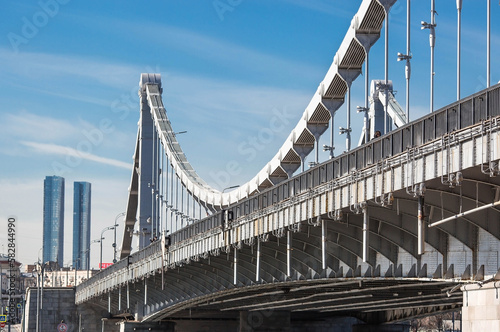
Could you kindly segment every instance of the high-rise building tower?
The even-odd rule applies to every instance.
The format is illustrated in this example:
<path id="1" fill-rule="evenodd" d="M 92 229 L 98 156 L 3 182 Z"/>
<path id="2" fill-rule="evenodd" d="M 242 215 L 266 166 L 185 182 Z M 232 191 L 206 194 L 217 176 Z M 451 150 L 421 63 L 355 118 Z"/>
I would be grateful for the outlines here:
<path id="1" fill-rule="evenodd" d="M 77 269 L 88 269 L 90 265 L 90 260 L 89 256 L 90 252 L 89 248 L 90 244 L 91 216 L 91 184 L 87 182 L 74 182 L 74 196 L 73 219 L 73 266 Z"/>
<path id="2" fill-rule="evenodd" d="M 63 258 L 64 238 L 64 192 L 65 185 L 64 178 L 57 176 L 47 176 L 44 181 L 44 198 L 43 221 L 43 262 L 57 262 L 60 268 L 63 266 L 64 256 Z"/>

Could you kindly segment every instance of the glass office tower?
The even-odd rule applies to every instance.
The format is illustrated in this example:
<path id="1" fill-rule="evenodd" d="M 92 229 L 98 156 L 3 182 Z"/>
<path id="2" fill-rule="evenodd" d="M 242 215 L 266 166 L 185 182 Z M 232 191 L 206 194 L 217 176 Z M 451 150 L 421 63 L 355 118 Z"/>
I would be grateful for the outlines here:
<path id="1" fill-rule="evenodd" d="M 90 248 L 89 250 L 90 242 L 91 216 L 91 184 L 87 182 L 74 182 L 74 196 L 73 219 L 73 268 L 87 270 L 90 265 Z"/>
<path id="2" fill-rule="evenodd" d="M 57 176 L 47 176 L 44 181 L 44 198 L 43 221 L 43 263 L 48 262 L 57 262 L 59 267 L 63 267 L 63 263 L 64 259 L 63 255 L 64 241 L 64 189 L 65 185 L 64 178 Z"/>

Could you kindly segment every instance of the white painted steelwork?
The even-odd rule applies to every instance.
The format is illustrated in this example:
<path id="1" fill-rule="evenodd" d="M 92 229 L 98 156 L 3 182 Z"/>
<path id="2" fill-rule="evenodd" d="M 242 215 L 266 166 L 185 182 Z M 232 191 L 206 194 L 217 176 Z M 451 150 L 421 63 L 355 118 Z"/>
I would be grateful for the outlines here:
<path id="1" fill-rule="evenodd" d="M 141 74 L 140 90 L 142 94 L 147 94 L 148 103 L 151 109 L 157 132 L 161 134 L 161 141 L 172 164 L 184 187 L 202 202 L 214 207 L 227 206 L 260 190 L 276 183 L 271 180 L 276 171 L 290 176 L 301 166 L 299 160 L 303 160 L 312 150 L 316 140 L 328 127 L 331 115 L 343 104 L 348 85 L 361 73 L 361 68 L 366 56 L 367 51 L 376 41 L 379 37 L 386 11 L 394 4 L 397 0 L 363 0 L 335 56 L 332 64 L 315 94 L 296 125 L 277 154 L 273 158 L 253 179 L 231 192 L 223 193 L 207 185 L 196 173 L 187 160 L 177 141 L 165 111 L 161 98 L 161 83 L 159 74 Z"/>
<path id="2" fill-rule="evenodd" d="M 162 102 L 161 76 L 157 74 L 141 74 L 139 94 L 141 98 L 141 124 L 139 128 L 127 210 L 126 224 L 122 246 L 121 259 L 131 252 L 131 238 L 127 235 L 134 230 L 137 211 L 139 210 L 139 231 L 141 235 L 138 248 L 143 248 L 158 230 L 154 230 L 160 207 L 158 200 L 149 195 L 148 200 L 144 197 L 146 192 L 158 192 L 158 172 L 156 168 L 159 146 L 154 149 L 155 142 L 159 139 L 172 168 L 184 189 L 201 205 L 214 212 L 270 187 L 290 177 L 300 167 L 305 170 L 304 159 L 316 147 L 316 161 L 318 157 L 318 142 L 320 137 L 327 129 L 330 121 L 339 107 L 344 103 L 345 96 L 351 84 L 361 73 L 362 65 L 371 46 L 378 40 L 383 22 L 389 10 L 396 0 L 363 0 L 358 11 L 355 15 L 326 75 L 294 128 L 278 152 L 253 179 L 230 192 L 225 193 L 209 186 L 195 171 L 188 161 L 177 140 Z M 147 111 L 151 113 L 156 131 L 152 134 L 145 118 Z M 151 217 L 148 211 L 137 206 L 138 201 L 145 205 L 152 200 Z M 151 135 L 153 140 L 153 150 L 143 143 L 143 137 L 150 139 Z M 350 150 L 350 128 L 347 128 L 347 149 Z M 185 212 L 174 210 L 177 219 L 179 215 L 183 218 Z"/>
<path id="3" fill-rule="evenodd" d="M 183 202 L 185 190 L 214 214 L 197 221 L 129 256 L 126 247 L 121 252 L 127 257 L 77 288 L 75 301 L 82 303 L 110 292 L 119 292 L 118 311 L 122 310 L 121 289 L 126 288 L 126 309 L 134 305 L 134 292 L 145 291 L 139 296 L 145 307 L 142 313 L 151 315 L 173 304 L 188 306 L 204 297 L 208 301 L 217 297 L 217 292 L 237 294 L 245 286 L 303 281 L 338 282 L 353 278 L 418 282 L 436 280 L 471 282 L 497 272 L 500 232 L 492 220 L 500 211 L 487 203 L 500 201 L 500 185 L 482 178 L 500 175 L 500 95 L 498 87 L 481 92 L 407 125 L 402 115 L 398 120 L 402 127 L 395 131 L 289 179 L 312 150 L 336 111 L 343 103 L 347 89 L 360 72 L 370 46 L 378 39 L 385 14 L 395 1 L 363 1 L 328 72 L 297 125 L 278 153 L 252 181 L 230 193 L 222 193 L 209 187 L 193 170 L 180 148 L 163 106 L 160 75 L 144 73 L 141 77 L 141 105 L 150 110 L 155 128 L 153 159 L 158 160 L 159 144 L 165 149 L 177 187 L 181 184 Z M 127 231 L 134 226 L 137 202 L 140 148 L 137 144 L 127 212 Z M 493 218 L 485 213 L 486 208 L 471 209 L 472 198 L 452 190 L 467 181 L 476 183 L 476 207 L 484 203 Z M 463 220 L 426 229 L 425 222 L 457 214 L 458 205 Z M 167 297 L 159 303 L 151 299 L 159 293 L 158 278 Z M 488 218 L 467 218 L 473 211 Z M 444 192 L 449 202 L 437 201 Z M 336 306 L 324 307 L 325 311 L 339 310 Z M 479 184 L 485 188 L 488 193 L 479 193 Z M 494 200 L 490 200 L 492 189 L 496 191 Z M 274 308 L 285 307 L 289 304 L 277 304 Z M 470 178 L 465 178 L 462 172 L 469 172 Z M 252 252 L 257 240 L 257 253 Z M 462 205 L 470 212 L 462 213 Z M 185 217 L 181 206 L 181 221 Z M 223 251 L 228 257 L 219 257 Z M 400 106 L 396 113 L 403 114 Z"/>
<path id="4" fill-rule="evenodd" d="M 450 170 L 440 166 L 445 164 L 458 165 L 452 171 L 482 166 L 484 153 L 480 145 L 489 144 L 490 162 L 497 162 L 500 158 L 500 150 L 488 142 L 500 142 L 500 122 L 497 117 L 452 133 L 454 137 L 446 136 L 408 150 L 335 179 L 256 211 L 225 222 L 223 226 L 213 228 L 173 244 L 163 251 L 161 240 L 144 250 L 138 260 L 129 264 L 102 278 L 95 279 L 91 284 L 83 285 L 77 291 L 77 303 L 81 303 L 93 297 L 141 279 L 151 274 L 159 273 L 163 269 L 175 269 L 210 255 L 217 255 L 222 251 L 230 251 L 231 246 L 235 247 L 233 283 L 238 281 L 236 248 L 243 242 L 252 243 L 255 237 L 262 237 L 269 233 L 278 234 L 288 227 L 286 241 L 286 275 L 292 276 L 292 231 L 300 229 L 298 224 L 307 220 L 316 220 L 320 215 L 336 216 L 340 210 L 355 206 L 361 206 L 363 202 L 380 199 L 381 204 L 391 203 L 381 198 L 393 192 L 402 191 L 417 184 L 439 178 Z M 434 269 L 443 264 L 443 257 L 427 243 L 420 260 L 429 266 L 420 277 L 432 277 Z M 450 242 L 450 260 L 456 261 L 462 251 L 466 262 L 472 262 L 467 251 L 453 250 Z M 408 254 L 404 250 L 399 253 L 398 262 L 414 262 L 405 258 Z M 411 266 L 401 265 L 402 270 L 408 271 Z M 422 169 L 421 172 L 412 173 L 411 169 Z M 384 264 L 386 258 L 380 257 L 380 263 Z M 363 230 L 368 230 L 369 226 L 367 222 Z M 489 208 L 499 204 L 494 202 Z M 162 259 L 162 250 L 165 255 Z M 460 215 L 466 216 L 467 212 Z"/>

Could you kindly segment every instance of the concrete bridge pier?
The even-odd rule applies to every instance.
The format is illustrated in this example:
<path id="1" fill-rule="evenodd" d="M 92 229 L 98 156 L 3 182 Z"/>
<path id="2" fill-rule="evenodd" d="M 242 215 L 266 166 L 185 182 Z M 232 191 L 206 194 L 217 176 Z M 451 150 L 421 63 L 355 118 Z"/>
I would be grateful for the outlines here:
<path id="1" fill-rule="evenodd" d="M 115 324 L 120 320 L 116 319 L 109 319 L 109 313 L 105 310 L 100 307 L 90 304 L 84 304 L 76 307 L 76 312 L 78 316 L 77 322 L 75 322 L 75 331 L 103 331 L 101 330 L 112 332 L 119 332 L 119 327 Z"/>
<path id="2" fill-rule="evenodd" d="M 243 311 L 240 312 L 239 327 L 239 332 L 262 332 L 266 331 L 271 332 L 291 332 L 291 327 L 290 312 L 288 311 L 266 310 L 268 311 L 251 311 L 253 312 Z"/>
<path id="3" fill-rule="evenodd" d="M 485 284 L 474 284 L 462 286 L 463 297 L 462 320 L 462 332 L 485 331 L 500 331 L 500 281 L 496 281 Z"/>

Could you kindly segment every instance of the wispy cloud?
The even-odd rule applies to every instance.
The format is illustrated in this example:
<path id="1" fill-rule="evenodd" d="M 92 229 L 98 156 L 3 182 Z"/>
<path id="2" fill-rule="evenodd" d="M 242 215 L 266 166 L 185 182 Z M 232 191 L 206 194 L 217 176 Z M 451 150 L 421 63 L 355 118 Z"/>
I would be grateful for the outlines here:
<path id="1" fill-rule="evenodd" d="M 21 52 L 17 53 L 5 48 L 0 48 L 0 62 L 10 64 L 2 69 L 3 71 L 13 77 L 39 81 L 40 80 L 46 81 L 47 77 L 51 77 L 51 81 L 62 79 L 65 82 L 77 79 L 86 79 L 106 86 L 119 87 L 129 86 L 125 82 L 129 82 L 131 78 L 137 79 L 137 73 L 145 69 L 138 66 L 124 64 L 120 64 L 115 61 L 110 61 L 99 58 L 93 58 L 70 55 L 60 55 L 48 53 L 34 52 Z"/>
<path id="2" fill-rule="evenodd" d="M 289 59 L 273 54 L 178 27 L 150 23 L 146 25 L 139 23 L 115 19 L 111 24 L 116 32 L 139 41 L 159 45 L 167 50 L 178 50 L 191 57 L 202 57 L 203 61 L 226 68 L 225 72 L 243 71 L 255 77 L 272 77 L 276 75 L 281 75 L 299 77 L 303 80 L 320 80 L 324 70 L 319 66 Z M 0 48 L 0 62 L 10 64 L 5 68 L 7 76 L 16 77 L 20 85 L 23 81 L 20 77 L 29 81 L 45 81 L 48 76 L 53 80 L 57 78 L 65 80 L 82 79 L 108 86 L 126 88 L 126 82 L 137 81 L 138 73 L 155 70 L 159 68 L 148 68 L 135 64 L 120 63 L 113 59 L 54 54 L 38 52 L 22 52 L 16 53 L 7 48 Z M 106 22 L 108 28 L 109 19 L 97 22 Z M 151 61 L 146 56 L 143 61 Z"/>
<path id="3" fill-rule="evenodd" d="M 269 86 L 249 84 L 249 83 L 192 76 L 174 73 L 163 79 L 164 92 L 163 96 L 164 102 L 168 104 L 172 101 L 176 103 L 176 107 L 192 109 L 193 107 L 211 116 L 215 113 L 227 112 L 234 117 L 245 115 L 261 116 L 268 114 L 270 108 L 282 105 L 294 105 L 299 109 L 307 105 L 314 92 L 304 90 L 280 88 Z M 189 88 L 190 92 L 188 95 L 184 92 Z M 197 112 L 196 116 L 201 115 Z M 190 116 L 189 113 L 184 116 Z"/>
<path id="4" fill-rule="evenodd" d="M 335 1 L 327 0 L 312 1 L 306 0 L 281 0 L 289 4 L 301 7 L 310 10 L 330 15 L 338 17 L 349 17 L 353 15 L 353 12 L 340 7 Z M 352 6 L 356 8 L 356 5 Z"/>
<path id="5" fill-rule="evenodd" d="M 171 52 L 184 54 L 188 57 L 198 57 L 210 67 L 216 65 L 227 68 L 218 73 L 218 77 L 235 72 L 244 72 L 249 76 L 270 78 L 276 75 L 284 75 L 299 77 L 303 80 L 311 79 L 316 80 L 322 75 L 323 69 L 319 66 L 304 62 L 294 60 L 283 56 L 260 50 L 254 47 L 250 47 L 205 34 L 182 28 L 163 24 L 157 24 L 150 22 L 147 26 L 140 22 L 134 22 L 117 19 L 107 19 L 98 22 L 107 22 L 106 29 L 111 25 L 117 34 L 126 35 L 131 39 L 137 39 L 137 43 L 145 43 L 163 48 L 165 53 Z M 192 63 L 200 64 L 198 60 Z M 290 50 L 291 55 L 294 50 Z"/>
<path id="6" fill-rule="evenodd" d="M 27 139 L 50 141 L 66 139 L 79 130 L 79 129 L 68 121 L 46 116 L 42 116 L 25 111 L 21 111 L 17 113 L 6 114 L 0 117 L 0 137 L 17 137 L 21 136 Z"/>
<path id="7" fill-rule="evenodd" d="M 160 40 L 166 45 L 180 48 L 191 54 L 200 54 L 204 59 L 208 58 L 227 67 L 245 68 L 247 70 L 263 72 L 269 75 L 273 73 L 281 73 L 295 74 L 303 79 L 305 77 L 317 78 L 317 75 L 321 75 L 321 67 L 291 60 L 233 43 L 210 37 L 190 31 L 178 28 L 161 26 L 163 27 L 158 27 L 163 38 Z"/>
<path id="8" fill-rule="evenodd" d="M 10 81 L 9 86 L 25 92 L 26 93 L 30 93 L 32 92 L 44 95 L 51 96 L 63 99 L 81 102 L 82 103 L 93 105 L 108 107 L 110 106 L 110 101 L 102 98 L 96 98 L 95 96 L 81 93 L 80 91 L 73 91 L 70 93 L 64 92 L 57 89 L 50 89 L 46 86 L 39 85 L 35 86 L 28 84 L 27 85 L 24 81 L 19 83 L 11 82 Z M 62 81 L 61 86 L 65 84 Z"/>
<path id="9" fill-rule="evenodd" d="M 32 153 L 31 149 L 26 149 L 26 145 L 20 144 L 21 141 L 28 141 L 40 143 L 70 146 L 77 149 L 79 145 L 85 144 L 95 151 L 104 156 L 112 156 L 116 158 L 121 152 L 129 152 L 133 150 L 135 134 L 127 131 L 123 127 L 130 128 L 118 116 L 111 112 L 105 119 L 107 124 L 104 128 L 99 120 L 91 120 L 82 114 L 71 118 L 54 117 L 43 114 L 35 114 L 24 110 L 14 113 L 0 114 L 0 141 L 4 142 L 0 147 L 0 153 L 6 155 L 28 157 Z M 136 120 L 135 116 L 132 121 Z"/>
<path id="10" fill-rule="evenodd" d="M 39 143 L 35 142 L 23 141 L 21 143 L 24 145 L 32 148 L 36 151 L 40 153 L 52 155 L 62 155 L 74 157 L 83 159 L 103 164 L 117 167 L 131 170 L 131 164 L 127 163 L 117 160 L 103 157 L 90 153 L 85 152 L 69 147 L 53 144 Z"/>

